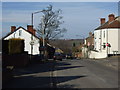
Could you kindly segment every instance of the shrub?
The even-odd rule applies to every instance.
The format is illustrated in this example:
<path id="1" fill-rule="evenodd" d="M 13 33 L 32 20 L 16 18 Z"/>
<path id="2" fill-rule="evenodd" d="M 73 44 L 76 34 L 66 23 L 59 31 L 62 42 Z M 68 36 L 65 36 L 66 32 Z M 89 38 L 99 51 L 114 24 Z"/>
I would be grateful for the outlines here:
<path id="1" fill-rule="evenodd" d="M 8 54 L 9 53 L 9 49 L 8 46 L 9 40 L 2 40 L 2 53 L 4 54 Z"/>

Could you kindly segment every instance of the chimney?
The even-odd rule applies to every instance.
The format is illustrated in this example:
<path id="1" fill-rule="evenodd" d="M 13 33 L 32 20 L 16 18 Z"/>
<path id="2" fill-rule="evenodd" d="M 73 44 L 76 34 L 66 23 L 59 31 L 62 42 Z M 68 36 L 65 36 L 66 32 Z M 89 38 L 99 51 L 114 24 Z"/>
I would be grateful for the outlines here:
<path id="1" fill-rule="evenodd" d="M 11 32 L 14 32 L 16 30 L 16 26 L 11 26 Z"/>
<path id="2" fill-rule="evenodd" d="M 93 36 L 92 35 L 92 32 L 89 32 L 89 37 Z"/>
<path id="3" fill-rule="evenodd" d="M 101 25 L 105 23 L 105 18 L 101 18 L 100 21 L 101 21 Z"/>
<path id="4" fill-rule="evenodd" d="M 113 21 L 115 18 L 114 14 L 111 14 L 108 16 L 109 20 L 108 21 L 109 23 Z"/>
<path id="5" fill-rule="evenodd" d="M 37 31 L 33 29 L 33 25 L 27 25 L 27 30 L 34 35 L 35 35 L 35 31 Z"/>

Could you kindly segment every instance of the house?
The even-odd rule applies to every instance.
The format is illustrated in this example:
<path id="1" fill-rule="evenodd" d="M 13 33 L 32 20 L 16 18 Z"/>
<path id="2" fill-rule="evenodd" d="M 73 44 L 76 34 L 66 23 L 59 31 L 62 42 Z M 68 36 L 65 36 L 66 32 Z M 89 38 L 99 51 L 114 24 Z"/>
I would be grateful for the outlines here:
<path id="1" fill-rule="evenodd" d="M 27 25 L 27 30 L 24 28 L 20 26 L 21 27 L 16 28 L 16 26 L 11 26 L 11 32 L 2 39 L 4 40 L 8 40 L 12 38 L 17 38 L 24 39 L 25 47 L 24 46 L 24 51 L 28 51 L 28 54 L 36 55 L 40 53 L 39 49 L 40 45 L 40 43 L 39 45 L 40 40 L 36 35 L 36 31 L 34 30 L 32 25 Z"/>
<path id="2" fill-rule="evenodd" d="M 82 43 L 78 46 L 77 46 L 75 51 L 77 52 L 74 52 L 74 56 L 77 58 L 82 58 L 83 56 L 82 50 L 83 44 Z"/>
<path id="3" fill-rule="evenodd" d="M 92 50 L 94 47 L 94 34 L 91 33 L 93 32 L 89 32 L 89 36 L 85 39 L 85 44 L 89 50 Z"/>
<path id="4" fill-rule="evenodd" d="M 88 58 L 88 53 L 91 49 L 92 51 L 94 47 L 94 34 L 91 32 L 89 32 L 89 35 L 86 39 L 85 37 L 84 43 L 81 48 L 82 48 L 82 57 L 84 58 Z"/>
<path id="5" fill-rule="evenodd" d="M 110 14 L 109 16 L 108 14 L 108 20 L 106 23 L 105 18 L 102 18 L 100 19 L 101 23 L 100 21 L 101 25 L 99 27 L 94 30 L 94 50 L 98 51 L 93 53 L 95 54 L 93 55 L 92 56 L 93 52 L 90 56 L 92 58 L 105 58 L 109 56 L 109 55 L 120 54 L 120 44 L 119 39 L 120 41 L 120 35 L 119 37 L 120 33 L 120 16 L 116 17 L 115 16 L 114 14 Z"/>

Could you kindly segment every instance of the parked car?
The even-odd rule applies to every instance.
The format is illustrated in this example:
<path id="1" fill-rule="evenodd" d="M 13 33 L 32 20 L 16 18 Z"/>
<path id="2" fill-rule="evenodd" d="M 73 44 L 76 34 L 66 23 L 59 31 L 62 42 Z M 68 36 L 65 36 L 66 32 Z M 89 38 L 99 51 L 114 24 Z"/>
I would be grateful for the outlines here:
<path id="1" fill-rule="evenodd" d="M 61 60 L 62 62 L 63 56 L 62 58 L 62 54 L 58 53 L 55 53 L 53 57 L 54 60 Z"/>
<path id="2" fill-rule="evenodd" d="M 66 57 L 66 59 L 73 59 L 72 55 L 71 54 L 67 54 Z"/>

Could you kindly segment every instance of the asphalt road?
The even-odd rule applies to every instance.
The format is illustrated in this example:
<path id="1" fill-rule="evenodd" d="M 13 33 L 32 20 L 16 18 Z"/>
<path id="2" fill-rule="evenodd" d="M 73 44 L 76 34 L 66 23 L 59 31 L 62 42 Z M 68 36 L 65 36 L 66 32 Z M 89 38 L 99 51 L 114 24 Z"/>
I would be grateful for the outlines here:
<path id="1" fill-rule="evenodd" d="M 93 61 L 87 60 L 64 60 L 66 61 L 58 62 L 57 63 L 56 67 L 56 71 L 54 71 L 54 73 L 57 78 L 57 87 L 59 88 L 63 87 L 61 88 L 118 88 L 118 71 L 109 67 L 107 67 L 103 65 Z"/>
<path id="2" fill-rule="evenodd" d="M 0 52 L 0 90 L 2 87 L 2 56 Z"/>
<path id="3" fill-rule="evenodd" d="M 20 69 L 15 70 L 14 73 L 14 79 L 12 80 L 7 84 L 2 87 L 5 88 L 118 88 L 118 71 L 114 69 L 110 68 L 96 62 L 88 60 L 62 60 L 64 61 L 59 61 L 53 62 L 55 61 L 50 61 L 45 63 L 41 63 L 33 64 L 28 67 Z"/>

